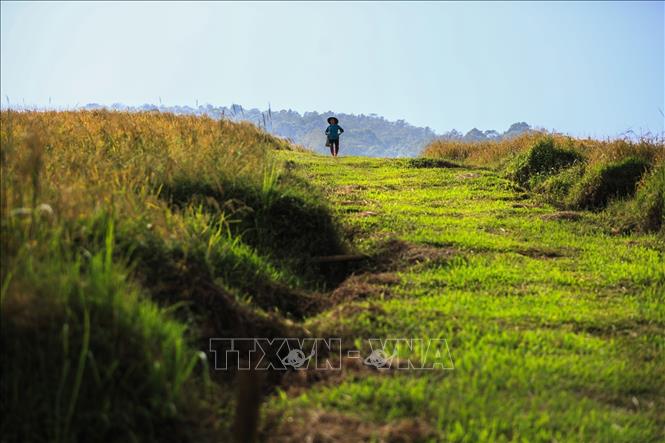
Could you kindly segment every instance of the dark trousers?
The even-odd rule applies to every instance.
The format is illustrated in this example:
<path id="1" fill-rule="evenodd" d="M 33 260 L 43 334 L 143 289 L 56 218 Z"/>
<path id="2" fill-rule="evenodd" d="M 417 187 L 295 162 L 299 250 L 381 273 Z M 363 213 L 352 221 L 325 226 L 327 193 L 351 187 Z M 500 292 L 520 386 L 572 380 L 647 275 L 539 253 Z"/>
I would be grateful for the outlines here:
<path id="1" fill-rule="evenodd" d="M 338 153 L 339 149 L 339 139 L 329 139 L 328 142 L 329 142 L 331 154 L 335 156 Z"/>

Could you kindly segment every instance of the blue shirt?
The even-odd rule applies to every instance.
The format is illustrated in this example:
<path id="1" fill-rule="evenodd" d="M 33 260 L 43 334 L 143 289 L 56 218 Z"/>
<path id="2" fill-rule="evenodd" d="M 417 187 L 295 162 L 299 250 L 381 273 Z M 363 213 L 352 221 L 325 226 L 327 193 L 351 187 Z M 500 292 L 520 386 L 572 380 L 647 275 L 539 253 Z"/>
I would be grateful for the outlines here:
<path id="1" fill-rule="evenodd" d="M 340 126 L 336 124 L 331 124 L 333 125 L 329 125 L 325 132 L 325 133 L 328 137 L 328 139 L 332 140 L 336 140 L 338 139 L 340 134 L 344 132 L 343 128 Z"/>

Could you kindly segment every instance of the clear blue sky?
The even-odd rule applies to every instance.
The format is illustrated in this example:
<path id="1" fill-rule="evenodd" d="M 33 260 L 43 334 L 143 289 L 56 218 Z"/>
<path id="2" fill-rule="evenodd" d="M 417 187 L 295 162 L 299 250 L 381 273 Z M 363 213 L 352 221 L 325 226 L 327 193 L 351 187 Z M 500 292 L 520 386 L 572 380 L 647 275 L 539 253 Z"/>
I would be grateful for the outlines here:
<path id="1" fill-rule="evenodd" d="M 92 102 L 137 104 L 150 103 L 193 105 L 196 101 L 218 105 L 237 103 L 250 107 L 303 110 L 377 114 L 437 130 L 503 129 L 521 119 L 534 125 L 579 135 L 614 136 L 626 130 L 663 132 L 665 92 L 665 11 L 663 2 L 589 3 L 446 3 L 442 2 L 288 3 L 27 3 L 1 2 L 1 93 L 16 104 L 41 105 L 68 106 Z"/>

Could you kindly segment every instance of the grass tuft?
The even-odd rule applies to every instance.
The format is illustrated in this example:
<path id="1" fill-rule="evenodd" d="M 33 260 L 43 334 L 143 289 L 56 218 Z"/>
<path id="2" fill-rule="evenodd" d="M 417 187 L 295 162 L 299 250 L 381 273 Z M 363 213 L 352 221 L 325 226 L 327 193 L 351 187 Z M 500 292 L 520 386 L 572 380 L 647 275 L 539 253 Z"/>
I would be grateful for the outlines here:
<path id="1" fill-rule="evenodd" d="M 162 310 L 143 297 L 139 288 L 127 279 L 126 268 L 113 259 L 113 226 L 109 224 L 104 248 L 93 254 L 72 251 L 58 239 L 60 232 L 50 230 L 42 223 L 29 230 L 26 219 L 3 226 L 3 239 L 10 235 L 16 239 L 29 233 L 29 241 L 23 242 L 12 258 L 12 271 L 3 276 L 4 293 L 1 312 L 3 361 L 0 388 L 2 392 L 2 436 L 9 441 L 107 441 L 113 439 L 151 441 L 193 441 L 199 433 L 196 429 L 179 426 L 199 411 L 196 404 L 206 397 L 205 387 L 192 378 L 193 369 L 202 362 L 198 353 L 187 345 L 184 336 L 184 326 L 174 321 Z M 190 436 L 183 433 L 184 428 L 193 432 Z"/>
<path id="2" fill-rule="evenodd" d="M 508 167 L 508 176 L 523 186 L 530 186 L 538 181 L 578 162 L 582 162 L 582 156 L 574 150 L 555 146 L 555 139 L 551 137 L 545 137 L 536 141 L 526 152 L 519 155 Z"/>
<path id="3" fill-rule="evenodd" d="M 592 209 L 604 208 L 612 199 L 630 197 L 634 195 L 637 183 L 650 166 L 646 160 L 635 157 L 630 157 L 617 162 L 598 166 L 590 169 L 585 174 L 572 188 L 568 197 L 570 206 L 579 208 Z"/>
<path id="4" fill-rule="evenodd" d="M 635 198 L 616 201 L 607 209 L 607 216 L 608 222 L 613 223 L 623 232 L 635 231 L 642 232 L 663 232 L 665 225 L 665 163 L 661 163 L 652 171 L 644 175 L 637 188 Z"/>
<path id="5" fill-rule="evenodd" d="M 643 183 L 636 192 L 637 185 L 644 173 L 652 168 L 659 172 L 665 162 L 665 145 L 662 137 L 644 138 L 637 140 L 620 139 L 603 141 L 590 139 L 580 139 L 559 134 L 533 131 L 514 138 L 490 141 L 471 142 L 438 140 L 426 147 L 422 154 L 427 159 L 438 159 L 458 161 L 465 165 L 489 167 L 505 172 L 507 176 L 521 186 L 530 189 L 541 199 L 559 208 L 601 210 L 609 205 L 613 207 L 610 216 L 604 217 L 615 230 L 637 229 L 645 231 L 661 229 L 659 192 L 652 189 L 658 178 L 651 178 L 649 184 Z M 640 203 L 618 203 L 624 199 L 631 199 L 633 195 L 637 195 Z M 636 216 L 630 212 L 636 209 L 638 204 L 641 209 Z M 622 207 L 625 213 L 618 213 Z"/>

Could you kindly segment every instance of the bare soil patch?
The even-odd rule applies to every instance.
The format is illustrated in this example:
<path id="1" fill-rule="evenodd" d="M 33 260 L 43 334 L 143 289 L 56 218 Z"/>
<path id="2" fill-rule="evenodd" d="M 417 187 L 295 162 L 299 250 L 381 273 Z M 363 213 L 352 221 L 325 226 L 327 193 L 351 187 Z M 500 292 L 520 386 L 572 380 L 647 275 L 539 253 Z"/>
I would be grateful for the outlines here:
<path id="1" fill-rule="evenodd" d="M 378 426 L 358 417 L 330 411 L 316 410 L 305 412 L 301 417 L 287 417 L 265 437 L 267 441 L 276 442 L 334 443 L 341 442 L 350 443 L 363 442 L 412 443 L 426 441 L 436 436 L 430 425 L 419 419 L 415 418 L 396 420 L 388 424 Z"/>
<path id="2" fill-rule="evenodd" d="M 569 220 L 574 221 L 579 220 L 583 217 L 579 212 L 571 211 L 561 211 L 550 214 L 541 215 L 541 219 L 546 221 L 553 220 Z"/>

